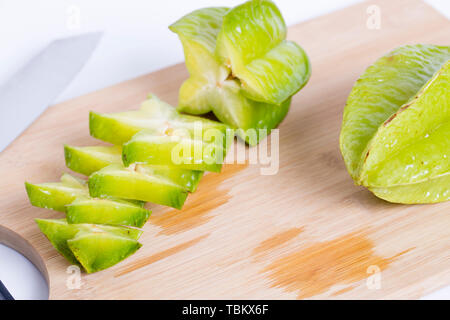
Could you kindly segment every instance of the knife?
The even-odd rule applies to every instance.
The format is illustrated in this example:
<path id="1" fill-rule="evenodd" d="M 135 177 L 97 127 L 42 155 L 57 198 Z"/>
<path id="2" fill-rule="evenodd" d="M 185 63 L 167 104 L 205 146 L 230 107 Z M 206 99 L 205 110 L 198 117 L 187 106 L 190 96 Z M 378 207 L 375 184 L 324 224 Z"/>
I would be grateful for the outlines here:
<path id="1" fill-rule="evenodd" d="M 0 281 L 0 300 L 14 300 L 13 296 L 10 293 L 5 286 L 1 280 Z"/>
<path id="2" fill-rule="evenodd" d="M 0 87 L 0 152 L 38 117 L 58 96 L 68 85 L 81 69 L 90 57 L 101 38 L 103 33 L 95 32 L 53 41 L 22 68 L 8 81 Z"/>

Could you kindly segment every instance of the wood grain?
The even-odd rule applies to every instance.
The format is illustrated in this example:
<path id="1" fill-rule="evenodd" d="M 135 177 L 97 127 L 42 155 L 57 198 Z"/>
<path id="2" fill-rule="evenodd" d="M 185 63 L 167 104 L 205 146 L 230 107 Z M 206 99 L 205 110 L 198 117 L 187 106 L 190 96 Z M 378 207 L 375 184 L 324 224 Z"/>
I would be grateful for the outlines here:
<path id="1" fill-rule="evenodd" d="M 109 112 L 137 108 L 148 92 L 153 92 L 170 103 L 176 105 L 178 88 L 187 75 L 184 65 L 178 65 L 51 107 L 0 155 L 0 224 L 24 237 L 27 250 L 38 253 L 46 265 L 41 268 L 48 272 L 50 298 L 59 299 L 188 299 L 213 299 L 228 298 L 239 299 L 354 298 L 417 298 L 450 283 L 450 203 L 411 206 L 390 204 L 376 198 L 366 190 L 355 186 L 346 171 L 339 152 L 338 139 L 343 108 L 354 81 L 377 58 L 397 46 L 413 43 L 449 44 L 450 22 L 419 0 L 384 0 L 364 3 L 291 27 L 288 36 L 300 43 L 308 53 L 312 61 L 313 75 L 307 86 L 294 97 L 290 113 L 280 127 L 280 170 L 275 176 L 262 176 L 257 165 L 227 167 L 221 175 L 209 174 L 205 176 L 196 194 L 190 196 L 183 211 L 178 213 L 160 206 L 151 206 L 154 213 L 145 227 L 141 240 L 144 245 L 136 254 L 110 269 L 90 275 L 82 274 L 82 288 L 70 291 L 66 286 L 68 264 L 53 248 L 34 223 L 33 218 L 60 218 L 62 214 L 29 206 L 23 184 L 25 180 L 36 183 L 57 180 L 64 170 L 63 144 L 90 145 L 100 143 L 88 136 L 88 111 Z M 369 30 L 366 25 L 368 4 L 377 4 L 381 10 L 381 29 Z M 372 275 L 366 271 L 373 264 L 381 270 L 381 288 L 374 289 L 367 286 L 367 279 Z M 3 243 L 9 233 L 0 233 Z M 38 265 L 40 259 L 31 257 Z"/>

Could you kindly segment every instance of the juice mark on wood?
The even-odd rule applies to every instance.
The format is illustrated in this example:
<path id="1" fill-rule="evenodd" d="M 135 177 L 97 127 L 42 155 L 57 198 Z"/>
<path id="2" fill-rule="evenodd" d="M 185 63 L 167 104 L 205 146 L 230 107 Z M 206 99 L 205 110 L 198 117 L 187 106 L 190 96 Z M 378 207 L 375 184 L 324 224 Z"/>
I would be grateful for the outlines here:
<path id="1" fill-rule="evenodd" d="M 253 251 L 253 255 L 258 258 L 276 248 L 281 246 L 294 238 L 304 231 L 303 226 L 298 228 L 292 228 L 276 234 L 273 236 L 261 242 Z"/>
<path id="2" fill-rule="evenodd" d="M 221 173 L 209 173 L 203 177 L 199 184 L 197 191 L 189 195 L 185 204 L 182 210 L 172 210 L 163 212 L 150 218 L 151 223 L 162 228 L 159 234 L 170 235 L 185 231 L 201 225 L 211 220 L 214 216 L 209 216 L 208 213 L 218 207 L 228 202 L 231 197 L 229 193 L 231 188 L 221 187 L 221 183 L 243 170 L 248 166 L 247 164 L 237 165 L 223 165 Z"/>
<path id="3" fill-rule="evenodd" d="M 339 290 L 331 294 L 331 296 L 338 296 L 350 291 L 354 289 L 354 287 L 350 286 L 351 287 L 347 287 Z"/>
<path id="4" fill-rule="evenodd" d="M 311 297 L 325 292 L 335 285 L 342 284 L 350 284 L 364 279 L 368 277 L 367 269 L 371 266 L 377 266 L 381 271 L 386 269 L 396 258 L 408 252 L 414 248 L 409 249 L 389 258 L 384 258 L 375 254 L 373 242 L 362 232 L 356 232 L 341 237 L 331 241 L 316 243 L 302 250 L 283 257 L 272 263 L 263 270 L 268 276 L 272 283 L 272 287 L 284 288 L 287 292 L 298 292 L 298 298 L 301 299 Z"/>
<path id="5" fill-rule="evenodd" d="M 152 255 L 135 261 L 121 268 L 115 273 L 114 277 L 119 277 L 136 270 L 144 267 L 173 255 L 193 246 L 208 236 L 210 235 L 208 234 L 201 236 L 189 241 L 180 244 Z"/>

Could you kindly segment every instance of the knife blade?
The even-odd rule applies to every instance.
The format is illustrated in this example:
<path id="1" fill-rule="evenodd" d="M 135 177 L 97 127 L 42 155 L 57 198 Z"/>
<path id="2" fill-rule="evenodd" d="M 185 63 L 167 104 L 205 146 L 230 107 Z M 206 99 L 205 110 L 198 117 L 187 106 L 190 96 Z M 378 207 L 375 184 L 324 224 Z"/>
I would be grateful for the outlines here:
<path id="1" fill-rule="evenodd" d="M 101 39 L 102 32 L 95 32 L 67 38 L 56 40 L 51 43 L 33 58 L 4 84 L 0 88 L 0 152 L 38 117 L 58 96 L 69 84 L 86 63 Z"/>

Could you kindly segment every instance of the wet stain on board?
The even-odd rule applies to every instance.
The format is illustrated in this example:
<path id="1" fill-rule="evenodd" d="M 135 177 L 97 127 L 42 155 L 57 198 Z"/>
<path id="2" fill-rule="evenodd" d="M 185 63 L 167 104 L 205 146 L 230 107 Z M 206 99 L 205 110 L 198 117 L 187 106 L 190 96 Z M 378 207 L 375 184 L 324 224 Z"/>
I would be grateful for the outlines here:
<path id="1" fill-rule="evenodd" d="M 292 228 L 282 232 L 278 233 L 271 237 L 263 241 L 253 250 L 253 254 L 256 258 L 260 257 L 265 254 L 276 248 L 281 246 L 294 238 L 304 231 L 303 227 L 298 228 Z"/>
<path id="2" fill-rule="evenodd" d="M 188 248 L 193 246 L 208 236 L 209 234 L 201 236 L 175 246 L 165 250 L 159 252 L 148 257 L 142 258 L 131 263 L 121 268 L 115 273 L 114 277 L 119 277 L 139 269 L 147 266 L 158 261 L 166 258 L 182 251 Z"/>
<path id="3" fill-rule="evenodd" d="M 381 271 L 385 270 L 397 257 L 404 254 L 413 249 L 409 249 L 389 258 L 385 258 L 375 254 L 374 249 L 374 245 L 364 232 L 355 232 L 330 241 L 316 243 L 302 250 L 288 255 L 277 260 L 266 267 L 263 271 L 270 279 L 272 287 L 282 288 L 289 292 L 298 292 L 298 299 L 308 298 L 325 292 L 335 285 L 350 284 L 365 279 L 370 275 L 367 271 L 369 267 L 376 266 Z"/>
<path id="4" fill-rule="evenodd" d="M 161 228 L 159 234 L 170 235 L 186 231 L 201 225 L 207 222 L 213 218 L 209 213 L 213 210 L 228 202 L 231 197 L 230 193 L 231 186 L 228 188 L 221 183 L 230 178 L 246 168 L 248 164 L 238 165 L 234 164 L 232 165 L 224 165 L 222 169 L 221 173 L 209 173 L 203 177 L 199 184 L 197 191 L 189 195 L 185 204 L 182 210 L 173 210 L 162 212 L 158 215 L 151 216 L 149 222 Z"/>
<path id="5" fill-rule="evenodd" d="M 339 296 L 354 289 L 354 287 L 350 286 L 351 287 L 346 287 L 335 292 L 330 295 L 334 297 Z"/>

